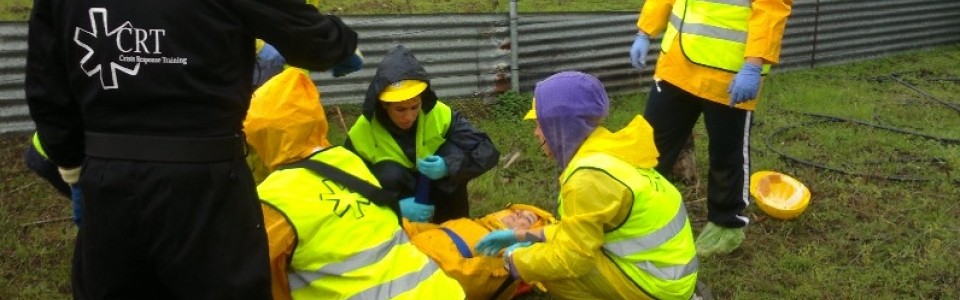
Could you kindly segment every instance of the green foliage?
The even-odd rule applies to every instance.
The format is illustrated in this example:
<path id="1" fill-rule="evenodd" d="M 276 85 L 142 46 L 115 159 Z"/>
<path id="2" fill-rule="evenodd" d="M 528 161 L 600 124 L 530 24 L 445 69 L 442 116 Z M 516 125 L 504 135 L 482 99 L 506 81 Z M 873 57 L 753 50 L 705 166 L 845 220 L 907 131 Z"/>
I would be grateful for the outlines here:
<path id="1" fill-rule="evenodd" d="M 532 96 L 528 94 L 525 94 L 512 91 L 508 91 L 498 96 L 498 101 L 489 107 L 491 118 L 509 120 L 514 119 L 518 120 L 522 119 L 525 115 L 532 107 Z"/>

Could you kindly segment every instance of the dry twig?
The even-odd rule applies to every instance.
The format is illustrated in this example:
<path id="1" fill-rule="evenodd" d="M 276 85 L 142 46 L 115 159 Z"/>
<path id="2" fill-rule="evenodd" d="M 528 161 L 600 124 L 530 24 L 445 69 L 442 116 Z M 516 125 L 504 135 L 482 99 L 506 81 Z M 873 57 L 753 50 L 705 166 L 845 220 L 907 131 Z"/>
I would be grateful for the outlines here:
<path id="1" fill-rule="evenodd" d="M 32 226 L 41 225 L 49 223 L 71 220 L 74 218 L 71 216 L 67 216 L 69 217 L 64 217 L 49 219 L 26 223 L 19 225 L 23 228 L 29 227 Z"/>
<path id="2" fill-rule="evenodd" d="M 338 106 L 334 106 L 334 108 L 336 111 L 339 118 L 340 123 L 344 133 L 347 133 L 348 131 L 341 111 Z"/>

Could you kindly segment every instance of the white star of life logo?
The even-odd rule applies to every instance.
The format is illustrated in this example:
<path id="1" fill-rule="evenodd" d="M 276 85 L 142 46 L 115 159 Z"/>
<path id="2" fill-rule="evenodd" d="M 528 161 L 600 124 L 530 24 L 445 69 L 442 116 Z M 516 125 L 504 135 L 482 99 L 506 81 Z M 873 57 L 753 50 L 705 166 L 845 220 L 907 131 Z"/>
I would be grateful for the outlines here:
<path id="1" fill-rule="evenodd" d="M 140 67 L 140 62 L 136 62 L 130 68 L 115 62 L 109 62 L 108 75 L 102 63 L 90 62 L 96 54 L 95 49 L 88 44 L 102 37 L 115 38 L 118 50 L 125 52 L 135 51 L 140 54 L 142 48 L 146 48 L 146 39 L 152 36 L 156 41 L 156 53 L 159 53 L 159 44 L 158 37 L 163 34 L 163 30 L 147 30 L 136 28 L 128 21 L 111 30 L 107 26 L 107 10 L 103 8 L 89 8 L 90 29 L 86 30 L 76 26 L 74 37 L 74 42 L 88 52 L 79 61 L 81 70 L 89 77 L 99 73 L 101 85 L 106 90 L 118 88 L 117 71 L 134 76 L 138 74 Z M 132 46 L 124 47 L 123 33 L 128 34 L 127 38 L 134 39 L 135 50 Z M 151 53 L 148 48 L 146 53 Z"/>

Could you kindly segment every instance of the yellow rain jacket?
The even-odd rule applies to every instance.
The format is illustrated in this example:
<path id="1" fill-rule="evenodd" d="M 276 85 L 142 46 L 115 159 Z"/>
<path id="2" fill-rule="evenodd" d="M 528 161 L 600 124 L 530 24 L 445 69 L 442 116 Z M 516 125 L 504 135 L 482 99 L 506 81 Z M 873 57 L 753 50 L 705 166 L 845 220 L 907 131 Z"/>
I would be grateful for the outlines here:
<path id="1" fill-rule="evenodd" d="M 268 238 L 274 299 L 420 299 L 441 295 L 450 299 L 462 299 L 466 296 L 458 283 L 440 270 L 438 265 L 414 246 L 398 224 L 397 217 L 389 208 L 376 205 L 369 200 L 335 182 L 301 168 L 276 169 L 283 165 L 307 159 L 322 161 L 375 185 L 380 185 L 359 157 L 342 147 L 327 147 L 327 123 L 316 87 L 306 74 L 294 68 L 288 68 L 265 83 L 254 95 L 244 126 L 248 144 L 257 151 L 261 165 L 269 174 L 257 188 L 263 202 L 264 223 Z"/>
<path id="2" fill-rule="evenodd" d="M 404 218 L 403 228 L 411 238 L 411 242 L 427 255 L 436 261 L 445 272 L 459 282 L 467 294 L 467 299 L 475 300 L 498 299 L 510 299 L 516 291 L 519 281 L 515 280 L 500 293 L 496 293 L 502 284 L 510 278 L 508 272 L 503 266 L 503 258 L 486 256 L 474 252 L 475 244 L 492 230 L 508 228 L 499 220 L 502 212 L 513 210 L 525 210 L 533 212 L 539 216 L 541 224 L 553 224 L 557 222 L 552 214 L 533 206 L 520 204 L 510 204 L 505 210 L 489 214 L 479 219 L 462 218 L 446 221 L 441 224 L 410 222 Z"/>
<path id="3" fill-rule="evenodd" d="M 582 168 L 573 173 L 570 169 L 582 165 L 579 161 L 599 153 L 627 164 L 627 168 L 652 169 L 657 163 L 658 153 L 653 143 L 652 129 L 640 115 L 621 130 L 613 133 L 600 126 L 590 134 L 574 156 L 561 179 L 559 212 L 560 223 L 544 226 L 545 241 L 512 252 L 512 263 L 523 280 L 541 282 L 555 299 L 651 299 L 652 295 L 659 298 L 689 299 L 695 287 L 696 273 L 683 278 L 681 287 L 676 282 L 643 282 L 643 287 L 626 274 L 637 270 L 621 270 L 612 252 L 605 248 L 618 232 L 659 225 L 661 221 L 633 217 L 635 201 L 656 201 L 642 204 L 676 212 L 683 207 L 679 192 L 666 181 L 654 180 L 661 188 L 649 183 L 643 191 L 631 191 L 626 183 L 617 182 L 617 178 L 602 169 Z M 691 262 L 695 272 L 695 251 L 691 229 L 684 212 L 679 232 L 663 243 L 669 244 L 668 248 L 654 248 L 656 255 L 643 254 L 646 261 L 660 268 L 674 262 Z M 647 193 L 656 193 L 649 198 L 641 196 Z M 645 183 L 631 184 L 636 187 Z M 667 219 L 673 216 L 665 213 Z"/>
<path id="4" fill-rule="evenodd" d="M 730 103 L 728 88 L 736 73 L 695 64 L 688 59 L 683 50 L 680 35 L 676 35 L 672 41 L 663 41 L 664 44 L 671 43 L 668 47 L 670 51 L 660 53 L 655 70 L 654 80 L 663 80 L 697 96 L 715 102 L 726 105 Z M 754 0 L 750 2 L 752 11 L 746 25 L 747 31 L 746 46 L 743 57 L 761 57 L 767 64 L 775 64 L 779 62 L 782 38 L 793 0 Z M 645 0 L 637 25 L 639 30 L 651 36 L 657 36 L 665 31 L 675 2 L 682 0 Z M 736 107 L 747 110 L 755 110 L 757 100 L 752 100 L 737 105 Z"/>

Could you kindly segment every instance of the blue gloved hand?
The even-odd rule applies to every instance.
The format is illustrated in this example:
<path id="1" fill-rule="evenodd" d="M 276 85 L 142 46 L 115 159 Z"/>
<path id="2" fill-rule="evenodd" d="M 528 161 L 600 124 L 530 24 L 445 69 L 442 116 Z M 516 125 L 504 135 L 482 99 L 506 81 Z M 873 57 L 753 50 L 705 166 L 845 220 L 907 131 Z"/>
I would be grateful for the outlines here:
<path id="1" fill-rule="evenodd" d="M 414 197 L 407 197 L 399 201 L 402 216 L 414 222 L 430 222 L 434 214 L 435 210 L 434 205 L 428 205 L 416 203 Z"/>
<path id="2" fill-rule="evenodd" d="M 417 165 L 418 171 L 422 174 L 433 180 L 439 179 L 448 175 L 448 169 L 446 164 L 443 158 L 439 156 L 433 155 L 427 157 L 423 159 L 418 160 Z"/>
<path id="3" fill-rule="evenodd" d="M 257 65 L 254 71 L 253 82 L 254 86 L 260 86 L 271 78 L 284 70 L 285 58 L 271 45 L 265 43 L 257 54 Z"/>
<path id="4" fill-rule="evenodd" d="M 728 93 L 730 94 L 730 106 L 732 106 L 756 98 L 760 85 L 760 81 L 762 66 L 760 66 L 745 62 L 741 69 L 735 76 L 728 89 Z"/>
<path id="5" fill-rule="evenodd" d="M 525 241 L 527 242 L 519 242 L 512 245 L 508 247 L 504 250 L 504 256 L 508 256 L 511 255 L 514 250 L 532 245 L 533 242 L 529 241 Z"/>
<path id="6" fill-rule="evenodd" d="M 73 213 L 73 220 L 76 225 L 79 225 L 82 218 L 82 193 L 80 187 L 77 185 L 73 185 L 71 188 L 71 198 Z"/>
<path id="7" fill-rule="evenodd" d="M 649 36 L 643 32 L 639 32 L 637 35 L 635 40 L 631 47 L 630 54 L 631 63 L 635 68 L 640 69 L 644 68 L 646 65 L 646 58 L 649 47 Z"/>
<path id="8" fill-rule="evenodd" d="M 504 248 L 512 245 L 518 243 L 513 230 L 505 229 L 499 229 L 501 230 L 496 230 L 489 233 L 485 236 L 476 244 L 475 249 L 476 252 L 487 256 L 496 256 L 499 251 Z"/>
<path id="9" fill-rule="evenodd" d="M 357 48 L 354 54 L 345 60 L 331 68 L 331 72 L 334 77 L 341 77 L 357 71 L 361 69 L 363 64 L 363 56 L 359 48 Z"/>

